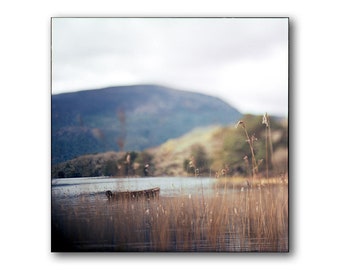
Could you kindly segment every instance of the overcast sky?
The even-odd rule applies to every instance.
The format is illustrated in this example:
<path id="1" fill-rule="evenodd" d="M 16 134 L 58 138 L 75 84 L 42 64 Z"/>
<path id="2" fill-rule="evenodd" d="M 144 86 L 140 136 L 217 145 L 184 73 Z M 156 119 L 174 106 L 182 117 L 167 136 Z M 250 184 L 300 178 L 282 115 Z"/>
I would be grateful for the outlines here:
<path id="1" fill-rule="evenodd" d="M 53 18 L 52 23 L 52 94 L 122 85 L 153 83 L 184 90 L 194 91 L 216 96 L 228 102 L 243 113 L 252 113 L 261 114 L 265 112 L 274 115 L 288 116 L 288 18 L 282 18 Z"/>

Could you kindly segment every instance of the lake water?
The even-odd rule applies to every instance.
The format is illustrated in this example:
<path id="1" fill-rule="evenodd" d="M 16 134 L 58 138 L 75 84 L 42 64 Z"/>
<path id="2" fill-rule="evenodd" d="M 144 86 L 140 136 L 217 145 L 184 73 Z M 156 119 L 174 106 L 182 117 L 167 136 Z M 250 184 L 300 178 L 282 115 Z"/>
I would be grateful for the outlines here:
<path id="1" fill-rule="evenodd" d="M 149 189 L 155 187 L 160 187 L 161 192 L 161 196 L 175 196 L 195 193 L 204 191 L 207 195 L 212 193 L 215 179 L 207 178 L 199 178 L 167 177 L 137 178 L 119 178 L 121 179 L 114 178 L 99 177 L 95 178 L 75 178 L 53 179 L 52 182 L 52 197 L 72 197 L 82 195 L 93 195 L 103 193 L 107 190 L 116 191 L 128 191 Z"/>
<path id="2" fill-rule="evenodd" d="M 252 214 L 249 210 L 249 204 L 259 204 L 263 212 L 268 212 L 262 203 L 273 204 L 264 198 L 268 194 L 280 199 L 278 205 L 282 205 L 281 201 L 286 202 L 288 197 L 287 189 L 281 187 L 256 189 L 248 191 L 241 187 L 231 189 L 216 185 L 218 180 L 210 178 L 163 177 L 141 178 L 113 178 L 100 177 L 96 178 L 81 178 L 53 179 L 51 184 L 52 202 L 52 251 L 230 251 L 234 252 L 247 251 L 281 251 L 286 252 L 288 248 L 288 216 L 278 217 L 278 222 L 285 224 L 286 228 L 278 230 L 269 228 L 269 236 L 257 229 L 259 235 L 251 236 L 257 223 L 249 219 L 257 220 L 257 216 L 248 218 Z M 160 199 L 123 201 L 110 202 L 105 195 L 105 190 L 118 191 L 131 191 L 148 189 L 160 186 Z M 277 209 L 283 213 L 288 210 Z M 249 197 L 254 198 L 250 202 Z"/>

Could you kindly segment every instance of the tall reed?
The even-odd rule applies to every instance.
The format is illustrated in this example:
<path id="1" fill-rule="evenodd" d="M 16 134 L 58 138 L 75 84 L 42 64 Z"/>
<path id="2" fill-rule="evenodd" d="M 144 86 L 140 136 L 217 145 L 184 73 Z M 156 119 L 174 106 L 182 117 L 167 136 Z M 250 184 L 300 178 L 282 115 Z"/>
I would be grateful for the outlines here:
<path id="1" fill-rule="evenodd" d="M 248 144 L 251 152 L 252 166 L 252 177 L 253 181 L 255 179 L 258 172 L 258 166 L 257 161 L 255 156 L 254 145 L 254 141 L 258 140 L 257 139 L 253 134 L 250 138 L 247 130 L 244 121 L 239 121 L 236 126 L 236 128 L 240 126 L 242 127 L 246 136 L 246 141 Z"/>
<path id="2" fill-rule="evenodd" d="M 263 116 L 262 125 L 263 123 L 266 127 L 265 145 L 266 155 L 266 176 L 268 179 L 269 175 L 269 160 L 271 164 L 273 167 L 273 146 L 271 132 L 270 121 L 269 117 L 267 113 L 266 112 Z"/>

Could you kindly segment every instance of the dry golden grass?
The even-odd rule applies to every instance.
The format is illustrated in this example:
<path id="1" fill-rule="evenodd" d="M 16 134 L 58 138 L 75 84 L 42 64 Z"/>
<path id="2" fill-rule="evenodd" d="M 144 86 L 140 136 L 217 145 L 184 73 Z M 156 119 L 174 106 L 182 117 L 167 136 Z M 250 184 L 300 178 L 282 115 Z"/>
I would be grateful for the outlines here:
<path id="1" fill-rule="evenodd" d="M 184 195 L 171 198 L 162 196 L 158 199 L 124 200 L 117 202 L 109 202 L 101 196 L 90 199 L 80 197 L 78 202 L 72 205 L 66 205 L 57 202 L 53 203 L 52 212 L 52 236 L 58 236 L 59 241 L 54 241 L 54 250 L 101 251 L 191 251 L 239 252 L 243 251 L 288 252 L 288 186 L 286 182 L 279 179 L 263 180 L 253 184 L 251 188 L 243 185 L 245 179 L 235 179 L 231 180 L 219 180 L 213 194 L 196 193 L 196 195 Z"/>

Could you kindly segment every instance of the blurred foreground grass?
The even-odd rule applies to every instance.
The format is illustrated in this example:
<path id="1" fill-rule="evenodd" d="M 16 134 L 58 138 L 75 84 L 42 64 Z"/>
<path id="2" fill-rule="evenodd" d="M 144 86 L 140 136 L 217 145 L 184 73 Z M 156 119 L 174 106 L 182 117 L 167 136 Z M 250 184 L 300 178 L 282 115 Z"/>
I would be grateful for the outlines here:
<path id="1" fill-rule="evenodd" d="M 159 196 L 159 199 L 125 200 L 110 202 L 99 195 L 91 199 L 81 195 L 74 204 L 70 204 L 57 200 L 52 202 L 52 251 L 149 251 L 232 252 L 288 252 L 288 185 L 286 179 L 259 179 L 248 185 L 247 180 L 243 178 L 217 179 L 213 194 L 205 194 L 204 189 L 199 193 L 182 195 L 174 197 Z"/>

